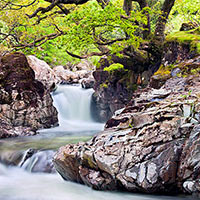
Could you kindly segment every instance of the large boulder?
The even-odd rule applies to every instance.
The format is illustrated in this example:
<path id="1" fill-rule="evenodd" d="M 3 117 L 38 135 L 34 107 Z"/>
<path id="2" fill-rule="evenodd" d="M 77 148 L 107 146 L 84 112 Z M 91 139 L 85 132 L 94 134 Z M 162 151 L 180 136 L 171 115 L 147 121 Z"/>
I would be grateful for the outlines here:
<path id="1" fill-rule="evenodd" d="M 30 66 L 33 70 L 35 74 L 35 78 L 39 81 L 43 83 L 46 87 L 46 88 L 51 90 L 54 89 L 55 85 L 59 83 L 61 81 L 59 77 L 57 75 L 45 61 L 39 59 L 32 55 L 30 55 L 26 57 Z"/>
<path id="2" fill-rule="evenodd" d="M 70 70 L 66 69 L 62 66 L 57 66 L 53 68 L 55 74 L 59 77 L 62 82 L 66 83 L 70 83 L 70 84 L 74 83 L 78 83 L 79 79 L 79 78 L 78 74 Z"/>
<path id="3" fill-rule="evenodd" d="M 93 101 L 95 106 L 96 104 L 96 109 L 97 113 L 95 117 L 100 121 L 103 122 L 107 121 L 114 113 L 117 110 L 123 107 L 129 102 L 131 98 L 133 93 L 137 88 L 139 86 L 144 86 L 149 79 L 152 73 L 151 70 L 147 70 L 139 72 L 136 68 L 135 71 L 132 69 L 128 69 L 128 66 L 117 63 L 111 64 L 107 58 L 103 57 L 99 62 L 99 66 L 93 73 L 95 81 L 94 86 L 95 93 L 93 95 Z"/>
<path id="4" fill-rule="evenodd" d="M 54 158 L 55 167 L 64 179 L 82 183 L 99 190 L 109 190 L 118 189 L 127 190 L 133 192 L 160 193 L 165 193 L 169 194 L 181 192 L 191 193 L 200 192 L 199 185 L 199 165 L 200 161 L 198 143 L 199 139 L 200 105 L 199 97 L 200 91 L 200 78 L 197 76 L 190 76 L 185 78 L 180 78 L 176 77 L 169 79 L 161 89 L 156 89 L 148 88 L 135 92 L 132 101 L 124 108 L 119 111 L 106 123 L 105 130 L 99 134 L 95 136 L 89 141 L 85 143 L 71 145 L 67 145 L 59 149 Z"/>
<path id="5" fill-rule="evenodd" d="M 0 109 L 1 121 L 0 138 L 5 137 L 15 136 L 22 135 L 29 135 L 29 130 L 31 134 L 40 128 L 48 128 L 57 125 L 58 120 L 57 117 L 57 112 L 55 108 L 51 97 L 50 92 L 42 83 L 35 79 L 35 75 L 33 70 L 29 65 L 27 59 L 24 54 L 20 53 L 12 53 L 1 57 L 0 62 Z"/>

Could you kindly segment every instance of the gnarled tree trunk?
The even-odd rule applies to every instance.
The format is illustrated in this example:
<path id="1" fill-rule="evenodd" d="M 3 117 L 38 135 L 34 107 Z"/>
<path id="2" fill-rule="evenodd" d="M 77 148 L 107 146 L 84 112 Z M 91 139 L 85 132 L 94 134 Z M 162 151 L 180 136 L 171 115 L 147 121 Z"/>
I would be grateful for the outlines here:
<path id="1" fill-rule="evenodd" d="M 164 42 L 165 36 L 164 34 L 165 28 L 169 14 L 175 2 L 175 0 L 165 0 L 161 10 L 162 14 L 160 16 L 156 25 L 155 35 L 156 39 L 162 41 L 160 42 Z"/>

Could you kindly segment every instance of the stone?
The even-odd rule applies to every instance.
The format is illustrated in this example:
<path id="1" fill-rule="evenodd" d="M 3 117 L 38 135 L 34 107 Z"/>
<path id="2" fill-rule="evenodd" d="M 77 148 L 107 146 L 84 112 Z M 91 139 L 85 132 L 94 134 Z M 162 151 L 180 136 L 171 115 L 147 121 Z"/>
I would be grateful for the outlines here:
<path id="1" fill-rule="evenodd" d="M 7 54 L 1 58 L 0 65 L 0 106 L 1 125 L 0 138 L 13 137 L 25 135 L 32 135 L 36 134 L 37 129 L 42 128 L 48 128 L 57 125 L 58 120 L 56 108 L 53 105 L 53 101 L 50 94 L 50 90 L 45 87 L 41 82 L 35 79 L 35 74 L 33 70 L 29 65 L 27 59 L 23 53 L 15 53 Z M 42 110 L 47 110 L 51 111 L 49 112 L 43 113 Z"/>
<path id="2" fill-rule="evenodd" d="M 34 70 L 35 74 L 35 78 L 39 81 L 43 83 L 47 88 L 51 90 L 54 89 L 55 85 L 59 83 L 60 81 L 59 77 L 56 74 L 51 68 L 45 61 L 39 59 L 32 55 L 27 56 L 27 58 L 30 67 Z"/>
<path id="3" fill-rule="evenodd" d="M 51 150 L 47 150 L 45 151 L 33 152 L 29 153 L 28 157 L 21 165 L 22 168 L 30 172 L 35 173 L 54 173 L 56 172 L 52 162 L 52 159 L 55 152 Z"/>
<path id="4" fill-rule="evenodd" d="M 93 77 L 91 75 L 91 77 L 83 79 L 81 82 L 81 84 L 82 88 L 86 89 L 93 88 L 95 82 Z"/>
<path id="5" fill-rule="evenodd" d="M 189 76 L 186 78 L 179 78 L 175 77 L 168 80 L 160 89 L 156 90 L 149 87 L 136 91 L 131 102 L 121 110 L 106 123 L 105 130 L 101 132 L 86 143 L 71 145 L 69 144 L 59 149 L 54 158 L 54 164 L 58 172 L 67 180 L 71 180 L 85 184 L 95 189 L 102 190 L 115 190 L 120 189 L 132 192 L 159 193 L 171 194 L 180 192 L 194 194 L 200 194 L 200 172 L 200 150 L 199 145 L 200 141 L 200 125 L 192 123 L 195 114 L 200 112 L 199 102 L 200 84 L 199 76 Z M 154 97 L 162 99 L 158 101 L 151 101 Z M 188 91 L 192 91 L 192 95 L 187 95 Z M 193 105 L 192 109 L 187 105 Z M 192 104 L 187 103 L 192 101 Z"/>

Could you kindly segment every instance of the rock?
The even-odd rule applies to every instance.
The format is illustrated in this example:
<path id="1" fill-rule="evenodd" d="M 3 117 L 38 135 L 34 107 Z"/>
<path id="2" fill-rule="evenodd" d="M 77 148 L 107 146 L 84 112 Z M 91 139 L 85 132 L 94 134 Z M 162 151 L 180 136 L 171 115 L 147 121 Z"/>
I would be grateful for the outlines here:
<path id="1" fill-rule="evenodd" d="M 53 154 L 54 156 L 55 152 L 51 150 L 47 150 L 45 151 L 41 151 L 31 154 L 33 155 L 28 155 L 29 157 L 21 165 L 22 168 L 28 171 L 36 173 L 40 172 L 45 173 L 54 173 L 56 172 L 52 162 Z"/>
<path id="2" fill-rule="evenodd" d="M 54 164 L 56 169 L 64 179 L 86 184 L 94 189 L 103 190 L 113 190 L 120 189 L 134 192 L 157 193 L 165 193 L 169 194 L 182 192 L 191 193 L 200 193 L 199 181 L 200 173 L 200 155 L 199 145 L 200 131 L 199 121 L 200 105 L 199 99 L 200 89 L 200 80 L 198 76 L 189 76 L 186 78 L 179 78 L 175 77 L 170 79 L 158 90 L 149 87 L 135 92 L 130 103 L 123 109 L 118 112 L 106 123 L 105 130 L 93 137 L 89 142 L 63 146 L 59 149 L 54 158 Z M 188 91 L 192 91 L 192 93 L 188 95 Z"/>
<path id="3" fill-rule="evenodd" d="M 161 88 L 164 84 L 171 76 L 168 74 L 163 75 L 157 74 L 159 75 L 153 75 L 150 80 L 150 87 L 157 89 Z"/>
<path id="4" fill-rule="evenodd" d="M 134 75 L 130 75 L 128 79 L 129 73 L 124 69 L 120 69 L 109 73 L 108 71 L 101 70 L 97 70 L 93 72 L 93 74 L 95 81 L 94 88 L 95 92 L 93 95 L 93 100 L 95 103 L 96 108 L 93 110 L 96 110 L 98 114 L 96 117 L 98 121 L 104 122 L 108 120 L 114 113 L 117 110 L 121 108 L 130 101 L 131 96 L 133 91 L 133 88 L 127 89 L 127 85 L 129 82 L 129 79 L 131 79 L 130 82 L 133 82 L 132 84 L 130 83 L 131 86 L 134 85 Z"/>
<path id="5" fill-rule="evenodd" d="M 88 66 L 83 64 L 83 67 L 81 63 L 79 67 L 79 64 L 77 68 L 75 68 L 74 66 L 73 71 L 69 69 L 66 69 L 62 66 L 57 66 L 53 68 L 53 70 L 58 77 L 60 78 L 63 83 L 71 84 L 75 84 L 80 82 L 81 80 L 81 79 L 90 77 L 91 75 L 91 71 L 88 70 L 86 66 Z"/>
<path id="6" fill-rule="evenodd" d="M 176 77 L 180 72 L 181 74 L 181 69 L 177 67 L 178 68 L 174 68 L 171 72 L 171 76 L 173 77 Z"/>
<path id="7" fill-rule="evenodd" d="M 76 73 L 66 69 L 65 70 L 63 66 L 57 66 L 53 68 L 53 69 L 55 73 L 61 80 L 62 81 L 66 82 L 67 83 L 78 83 L 78 75 Z"/>
<path id="8" fill-rule="evenodd" d="M 76 71 L 85 70 L 90 71 L 94 68 L 93 64 L 89 61 L 87 60 L 83 60 L 72 68 L 74 69 L 72 70 Z"/>
<path id="9" fill-rule="evenodd" d="M 17 166 L 22 168 L 30 172 L 37 173 L 35 172 L 46 173 L 54 173 L 56 172 L 52 162 L 52 159 L 55 153 L 54 151 L 50 150 L 45 150 L 41 151 L 34 149 L 31 148 L 25 151 L 23 150 L 10 150 L 2 151 L 0 155 L 0 159 L 1 163 L 2 163 L 9 166 Z"/>
<path id="10" fill-rule="evenodd" d="M 97 66 L 97 68 L 93 73 L 95 81 L 94 88 L 95 92 L 93 96 L 93 101 L 96 106 L 95 109 L 98 115 L 94 116 L 98 121 L 105 122 L 113 115 L 115 111 L 123 107 L 129 102 L 131 98 L 133 93 L 138 87 L 142 87 L 146 86 L 152 74 L 152 69 L 146 70 L 144 62 L 137 61 L 130 57 L 125 56 L 122 58 L 113 55 L 111 60 L 105 56 L 101 58 Z M 121 65 L 123 68 L 115 68 L 115 70 L 104 70 L 107 68 L 112 67 L 112 65 Z"/>
<path id="11" fill-rule="evenodd" d="M 86 78 L 81 81 L 81 84 L 82 88 L 86 89 L 93 88 L 94 84 L 94 82 L 95 82 L 93 77 L 91 76 L 88 78 Z"/>
<path id="12" fill-rule="evenodd" d="M 164 66 L 165 67 L 171 64 L 172 65 L 177 64 L 190 59 L 195 58 L 193 57 L 198 56 L 198 52 L 193 51 L 192 46 L 188 43 L 181 43 L 174 41 L 170 41 L 165 43 L 163 55 L 162 59 L 162 63 Z"/>
<path id="13" fill-rule="evenodd" d="M 30 66 L 34 71 L 35 73 L 35 78 L 39 81 L 43 83 L 47 88 L 48 89 L 54 89 L 55 85 L 59 83 L 60 81 L 59 77 L 56 74 L 46 62 L 35 57 L 35 56 L 29 55 L 31 56 L 27 56 L 27 59 Z"/>
<path id="14" fill-rule="evenodd" d="M 56 165 L 54 165 L 59 174 L 63 177 L 63 179 L 72 181 L 80 183 L 83 183 L 79 173 L 79 163 L 77 159 L 78 157 L 79 149 L 78 148 L 76 152 L 75 147 L 76 149 L 77 145 L 69 145 L 66 147 L 62 147 L 59 149 L 59 153 L 57 154 L 57 158 L 55 161 Z"/>
<path id="15" fill-rule="evenodd" d="M 10 137 L 22 135 L 31 135 L 35 134 L 37 129 L 42 128 L 48 128 L 57 125 L 58 120 L 57 117 L 57 111 L 53 105 L 53 101 L 51 97 L 50 92 L 42 83 L 35 79 L 35 75 L 26 58 L 22 53 L 11 53 L 13 54 L 8 54 L 2 57 L 0 63 L 0 111 L 1 121 L 0 138 Z"/>
<path id="16" fill-rule="evenodd" d="M 27 159 L 31 157 L 35 152 L 36 154 L 36 150 L 34 149 L 29 149 L 26 151 L 22 150 L 18 151 L 20 150 L 11 150 L 1 151 L 0 158 L 1 163 L 5 164 L 6 165 L 17 166 L 21 167 Z"/>

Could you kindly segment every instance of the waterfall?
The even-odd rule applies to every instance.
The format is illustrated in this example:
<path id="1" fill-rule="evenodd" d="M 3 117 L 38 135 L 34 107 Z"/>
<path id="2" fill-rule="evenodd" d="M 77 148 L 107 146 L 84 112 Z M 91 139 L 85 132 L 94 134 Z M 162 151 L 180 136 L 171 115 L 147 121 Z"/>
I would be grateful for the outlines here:
<path id="1" fill-rule="evenodd" d="M 44 132 L 53 133 L 51 132 L 56 132 L 57 134 L 62 133 L 62 134 L 66 133 L 70 134 L 73 132 L 79 133 L 88 132 L 84 134 L 89 134 L 97 132 L 103 129 L 104 124 L 95 122 L 92 117 L 91 112 L 91 105 L 92 95 L 94 91 L 93 89 L 83 89 L 80 85 L 76 86 L 72 85 L 59 85 L 57 89 L 52 94 L 54 105 L 58 111 L 58 114 L 59 126 L 54 128 L 41 130 L 40 133 Z"/>
<path id="2" fill-rule="evenodd" d="M 59 121 L 61 125 L 62 126 L 66 120 L 86 122 L 93 122 L 90 109 L 91 104 L 91 100 L 92 94 L 95 91 L 92 89 L 82 89 L 81 86 L 61 85 L 60 85 L 57 90 L 53 93 L 54 104 L 55 106 L 58 110 L 58 115 Z"/>

